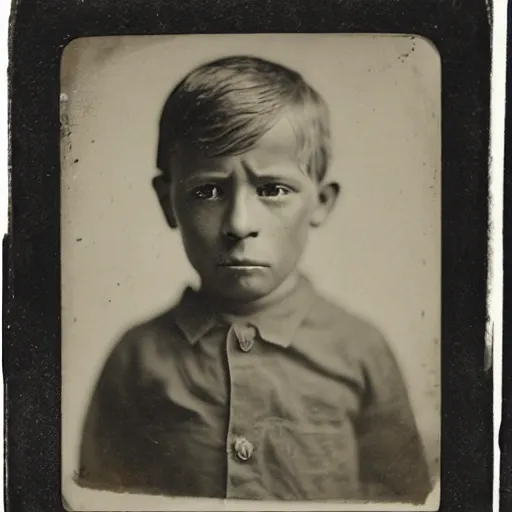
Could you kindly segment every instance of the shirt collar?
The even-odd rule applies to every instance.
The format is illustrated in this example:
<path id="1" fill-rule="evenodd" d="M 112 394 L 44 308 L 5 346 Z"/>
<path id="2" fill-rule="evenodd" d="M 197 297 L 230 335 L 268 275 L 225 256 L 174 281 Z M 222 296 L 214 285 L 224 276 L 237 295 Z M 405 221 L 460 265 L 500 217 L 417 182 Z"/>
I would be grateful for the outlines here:
<path id="1" fill-rule="evenodd" d="M 175 319 L 178 326 L 190 343 L 194 344 L 207 334 L 214 327 L 222 324 L 239 322 L 253 325 L 258 330 L 260 337 L 266 341 L 286 348 L 291 344 L 294 335 L 304 320 L 309 311 L 315 296 L 314 290 L 309 280 L 305 276 L 300 276 L 296 287 L 278 303 L 269 306 L 255 314 L 243 316 L 233 316 L 225 317 L 215 310 L 213 304 L 196 291 L 189 287 L 185 290 L 179 303 L 175 310 Z"/>

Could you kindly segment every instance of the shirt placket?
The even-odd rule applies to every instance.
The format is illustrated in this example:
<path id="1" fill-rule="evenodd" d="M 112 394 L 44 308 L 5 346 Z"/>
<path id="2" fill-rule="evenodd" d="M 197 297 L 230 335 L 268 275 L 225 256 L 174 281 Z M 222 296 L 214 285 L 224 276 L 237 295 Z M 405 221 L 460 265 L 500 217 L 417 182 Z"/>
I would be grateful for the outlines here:
<path id="1" fill-rule="evenodd" d="M 255 371 L 255 364 L 257 367 L 256 331 L 255 327 L 249 324 L 232 324 L 228 331 L 227 338 L 227 356 L 230 378 L 230 403 L 228 427 L 226 443 L 227 451 L 227 475 L 226 498 L 250 498 L 256 491 L 259 481 L 257 468 L 258 458 L 258 426 L 254 419 L 258 416 L 257 405 L 246 390 L 257 387 Z"/>

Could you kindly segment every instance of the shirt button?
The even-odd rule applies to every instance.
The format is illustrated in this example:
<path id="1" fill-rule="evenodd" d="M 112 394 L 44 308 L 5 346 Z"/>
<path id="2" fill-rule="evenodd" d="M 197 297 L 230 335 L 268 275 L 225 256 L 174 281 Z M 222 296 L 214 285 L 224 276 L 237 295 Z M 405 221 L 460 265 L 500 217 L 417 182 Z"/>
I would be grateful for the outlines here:
<path id="1" fill-rule="evenodd" d="M 238 341 L 240 347 L 243 352 L 249 352 L 252 348 L 254 344 L 255 335 L 255 331 L 252 326 L 248 325 L 249 326 L 239 326 L 235 327 L 235 334 Z"/>
<path id="2" fill-rule="evenodd" d="M 234 449 L 238 458 L 242 461 L 246 461 L 250 459 L 253 453 L 254 449 L 253 444 L 244 437 L 237 437 L 234 442 Z"/>

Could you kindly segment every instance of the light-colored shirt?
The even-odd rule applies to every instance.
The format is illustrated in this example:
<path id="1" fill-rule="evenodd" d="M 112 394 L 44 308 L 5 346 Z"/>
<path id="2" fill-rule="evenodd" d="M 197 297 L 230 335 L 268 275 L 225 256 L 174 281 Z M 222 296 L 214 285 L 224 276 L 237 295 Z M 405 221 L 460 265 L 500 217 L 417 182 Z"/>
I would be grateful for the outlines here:
<path id="1" fill-rule="evenodd" d="M 253 499 L 341 500 L 362 499 L 423 502 L 431 489 L 425 456 L 400 371 L 384 337 L 374 328 L 318 295 L 305 277 L 287 297 L 256 314 L 243 317 L 225 317 L 197 292 L 187 289 L 177 307 L 129 331 L 111 353 L 98 382 L 84 426 L 78 482 L 83 486 L 113 490 L 184 496 Z"/>

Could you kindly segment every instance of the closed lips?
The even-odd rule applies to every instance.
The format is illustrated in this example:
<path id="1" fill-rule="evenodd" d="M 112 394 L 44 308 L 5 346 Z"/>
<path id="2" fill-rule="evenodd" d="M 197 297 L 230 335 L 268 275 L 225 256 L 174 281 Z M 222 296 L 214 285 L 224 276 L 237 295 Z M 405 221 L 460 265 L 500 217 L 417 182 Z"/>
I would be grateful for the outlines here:
<path id="1" fill-rule="evenodd" d="M 267 267 L 270 266 L 264 263 L 252 260 L 244 259 L 242 260 L 228 260 L 219 264 L 219 266 L 224 267 Z"/>

